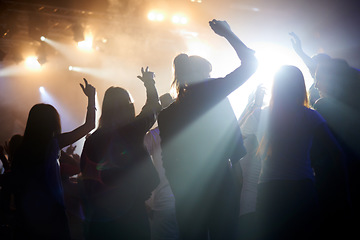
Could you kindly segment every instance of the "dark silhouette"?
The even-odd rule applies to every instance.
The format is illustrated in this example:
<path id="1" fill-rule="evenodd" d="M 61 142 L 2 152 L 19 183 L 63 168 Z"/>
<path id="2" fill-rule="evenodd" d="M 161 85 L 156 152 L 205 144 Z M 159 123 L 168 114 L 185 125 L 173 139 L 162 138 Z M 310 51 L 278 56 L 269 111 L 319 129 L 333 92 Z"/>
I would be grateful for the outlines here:
<path id="1" fill-rule="evenodd" d="M 150 228 L 144 201 L 148 198 L 159 182 L 158 174 L 143 143 L 146 132 L 152 127 L 161 108 L 159 102 L 154 79 L 154 73 L 147 70 L 142 70 L 142 76 L 138 76 L 143 82 L 147 92 L 147 100 L 140 114 L 135 117 L 135 110 L 129 94 L 125 89 L 118 87 L 110 87 L 105 93 L 102 106 L 102 112 L 99 127 L 86 141 L 81 156 L 81 179 L 83 199 L 83 204 L 86 220 L 85 239 L 150 239 Z"/>
<path id="2" fill-rule="evenodd" d="M 175 240 L 179 239 L 178 227 L 177 225 L 175 211 L 175 199 L 168 181 L 165 175 L 165 171 L 163 167 L 163 163 L 161 155 L 161 148 L 160 144 L 161 142 L 159 128 L 157 127 L 150 130 L 145 136 L 144 143 L 151 157 L 160 179 L 160 183 L 152 193 L 151 198 L 146 201 L 150 221 L 151 231 L 151 240 L 160 240 L 164 239 L 171 240 Z M 160 101 L 162 109 L 166 108 L 174 101 L 172 97 L 169 93 L 167 93 L 160 96 Z"/>
<path id="3" fill-rule="evenodd" d="M 274 240 L 289 239 L 318 239 L 319 210 L 316 189 L 314 183 L 315 179 L 309 154 L 313 138 L 319 138 L 331 154 L 328 164 L 339 166 L 343 157 L 342 152 L 323 118 L 315 111 L 308 108 L 308 101 L 303 74 L 299 69 L 293 66 L 283 66 L 275 75 L 270 106 L 261 114 L 268 114 L 268 121 L 260 144 L 259 153 L 262 158 L 262 168 L 258 184 L 257 212 L 259 227 L 260 239 Z"/>
<path id="4" fill-rule="evenodd" d="M 85 135 L 95 127 L 95 88 L 84 79 L 86 86 L 81 85 L 83 92 L 88 98 L 88 109 L 85 123 L 71 132 L 61 134 L 60 116 L 54 107 L 48 104 L 36 104 L 30 110 L 22 143 L 15 155 L 12 165 L 12 171 L 14 179 L 15 203 L 16 203 L 17 219 L 15 233 L 15 239 L 70 239 L 68 224 L 64 206 L 63 189 L 60 174 L 58 161 L 60 149 L 78 140 Z"/>
<path id="5" fill-rule="evenodd" d="M 320 193 L 320 199 L 324 205 L 322 211 L 325 222 L 324 231 L 331 236 L 337 234 L 342 237 L 347 232 L 349 237 L 357 230 L 357 224 L 352 219 L 360 214 L 360 182 L 358 176 L 360 168 L 360 150 L 359 146 L 360 138 L 360 95 L 358 94 L 360 86 L 359 72 L 353 68 L 343 59 L 334 59 L 319 65 L 316 75 L 315 83 L 320 93 L 321 98 L 314 104 L 314 108 L 322 115 L 327 122 L 331 130 L 340 144 L 346 156 L 346 162 L 342 168 L 346 168 L 347 174 L 344 176 L 338 168 L 322 168 L 330 157 L 324 146 L 315 139 L 314 144 L 315 146 L 312 152 L 312 156 L 316 161 L 315 169 L 317 176 Z M 327 230 L 332 228 L 332 232 Z M 348 198 L 350 193 L 350 202 Z"/>
<path id="6" fill-rule="evenodd" d="M 293 47 L 298 56 L 300 57 L 307 67 L 314 81 L 315 79 L 315 75 L 318 65 L 327 61 L 331 59 L 329 55 L 324 53 L 320 53 L 316 54 L 311 57 L 304 52 L 302 46 L 300 38 L 293 32 L 292 32 L 288 34 L 294 38 L 291 40 Z M 315 87 L 315 83 L 314 83 L 310 86 L 309 91 L 309 103 L 312 107 L 315 103 L 320 97 L 319 91 Z"/>
<path id="7" fill-rule="evenodd" d="M 184 240 L 192 239 L 197 240 L 208 239 L 208 234 L 211 239 L 234 239 L 239 210 L 239 185 L 231 165 L 240 159 L 246 152 L 242 142 L 242 138 L 239 126 L 230 104 L 226 97 L 245 82 L 256 70 L 257 62 L 253 51 L 246 47 L 242 41 L 232 32 L 228 24 L 224 21 L 212 20 L 210 26 L 216 34 L 224 37 L 234 48 L 241 61 L 241 66 L 223 78 L 209 79 L 209 75 L 211 71 L 211 64 L 206 60 L 198 56 L 189 56 L 185 54 L 180 54 L 174 59 L 175 77 L 174 84 L 177 88 L 178 98 L 172 105 L 160 112 L 158 122 L 160 131 L 163 165 L 168 179 L 176 200 L 176 212 L 180 233 L 180 238 Z"/>
<path id="8" fill-rule="evenodd" d="M 70 233 L 72 240 L 83 239 L 83 212 L 81 208 L 81 198 L 78 184 L 77 179 L 78 174 L 80 174 L 80 156 L 74 152 L 76 146 L 69 145 L 65 151 L 61 151 L 61 155 L 59 160 L 60 166 L 60 171 L 64 193 L 64 201 L 66 209 L 66 213 L 68 218 Z"/>

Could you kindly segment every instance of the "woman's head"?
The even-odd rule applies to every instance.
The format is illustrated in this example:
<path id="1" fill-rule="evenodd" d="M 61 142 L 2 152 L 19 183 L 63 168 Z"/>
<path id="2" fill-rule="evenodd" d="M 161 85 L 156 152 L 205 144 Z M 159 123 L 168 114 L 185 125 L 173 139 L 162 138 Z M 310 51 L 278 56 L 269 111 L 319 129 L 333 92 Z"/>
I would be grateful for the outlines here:
<path id="1" fill-rule="evenodd" d="M 199 56 L 189 56 L 186 54 L 180 54 L 176 56 L 173 63 L 174 67 L 174 73 L 175 77 L 174 78 L 173 85 L 176 86 L 178 94 L 181 95 L 180 93 L 188 86 L 192 84 L 197 83 L 209 78 L 212 70 L 212 66 L 209 61 Z"/>
<path id="2" fill-rule="evenodd" d="M 287 66 L 282 66 L 279 70 L 275 75 L 274 80 L 272 91 L 271 105 L 274 106 L 280 105 L 297 106 L 308 106 L 308 98 L 304 78 L 302 72 L 297 67 L 293 66 L 285 65 Z"/>
<path id="3" fill-rule="evenodd" d="M 29 114 L 24 135 L 24 140 L 29 141 L 37 141 L 41 142 L 50 140 L 53 137 L 61 133 L 61 128 L 60 117 L 56 109 L 52 105 L 46 104 L 40 103 L 42 104 L 37 104 L 32 107 Z"/>
<path id="4" fill-rule="evenodd" d="M 130 95 L 125 89 L 118 87 L 109 87 L 105 93 L 102 106 L 102 114 L 100 120 L 99 127 L 106 127 L 117 126 L 128 123 L 135 118 L 135 109 Z"/>

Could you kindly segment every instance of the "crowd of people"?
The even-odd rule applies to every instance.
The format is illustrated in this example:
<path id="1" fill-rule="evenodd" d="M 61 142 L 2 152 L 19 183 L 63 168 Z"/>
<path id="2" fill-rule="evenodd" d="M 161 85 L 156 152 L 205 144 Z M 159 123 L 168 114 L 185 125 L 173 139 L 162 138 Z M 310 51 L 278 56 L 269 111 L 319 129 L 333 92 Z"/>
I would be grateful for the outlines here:
<path id="1" fill-rule="evenodd" d="M 160 240 L 257 240 L 314 239 L 339 236 L 343 239 L 353 238 L 357 224 L 355 219 L 360 213 L 360 179 L 356 176 L 360 168 L 360 97 L 357 91 L 360 87 L 360 72 L 342 59 L 335 59 L 325 54 L 318 54 L 311 57 L 303 51 L 300 39 L 295 33 L 290 33 L 294 50 L 307 66 L 314 80 L 308 95 L 302 71 L 296 66 L 283 65 L 273 77 L 270 106 L 264 106 L 265 89 L 261 85 L 250 95 L 248 104 L 240 117 L 236 118 L 227 96 L 248 80 L 256 72 L 258 64 L 254 51 L 246 46 L 231 29 L 226 21 L 213 20 L 208 23 L 215 34 L 224 38 L 232 46 L 241 62 L 240 66 L 222 78 L 210 78 L 212 66 L 205 58 L 181 53 L 174 58 L 174 80 L 171 86 L 176 89 L 176 95 L 165 94 L 159 97 L 155 85 L 155 75 L 146 67 L 138 78 L 144 83 L 147 99 L 140 113 L 136 115 L 130 92 L 120 87 L 109 87 L 104 95 L 98 129 L 89 134 L 95 127 L 95 88 L 85 80 L 80 86 L 88 101 L 85 123 L 70 132 L 61 132 L 60 115 L 50 104 L 38 103 L 31 108 L 24 133 L 12 136 L 0 149 L 0 157 L 4 171 L 0 176 L 0 235 L 2 239 L 40 239 L 95 240 L 99 239 Z M 84 136 L 86 140 L 81 155 L 75 154 L 73 143 Z"/>

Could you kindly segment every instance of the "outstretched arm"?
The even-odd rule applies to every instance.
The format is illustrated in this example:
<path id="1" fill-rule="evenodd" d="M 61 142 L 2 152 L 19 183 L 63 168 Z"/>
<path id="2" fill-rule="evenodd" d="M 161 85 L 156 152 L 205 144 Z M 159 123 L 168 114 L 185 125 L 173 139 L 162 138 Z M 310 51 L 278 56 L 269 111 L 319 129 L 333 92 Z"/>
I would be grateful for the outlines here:
<path id="1" fill-rule="evenodd" d="M 313 59 L 304 52 L 302 46 L 300 38 L 293 32 L 290 32 L 289 35 L 293 37 L 291 39 L 292 45 L 294 50 L 297 54 L 302 60 L 308 68 L 313 78 L 314 78 L 316 69 L 316 64 Z"/>
<path id="2" fill-rule="evenodd" d="M 60 134 L 58 137 L 59 145 L 60 149 L 71 144 L 75 142 L 84 136 L 88 133 L 95 128 L 95 110 L 96 112 L 95 103 L 95 97 L 96 91 L 94 87 L 90 84 L 89 85 L 87 81 L 84 77 L 85 86 L 81 83 L 80 85 L 84 93 L 88 98 L 88 103 L 86 119 L 85 123 L 74 130 L 70 132 Z"/>
<path id="3" fill-rule="evenodd" d="M 145 68 L 147 69 L 141 68 L 142 75 L 137 77 L 143 82 L 146 89 L 147 99 L 145 104 L 142 109 L 141 113 L 136 117 L 136 123 L 138 124 L 138 128 L 137 128 L 139 131 L 146 132 L 152 127 L 156 120 L 157 116 L 161 109 L 161 105 L 159 104 L 159 100 L 157 90 L 155 86 L 155 74 L 152 72 L 150 72 L 148 67 Z"/>
<path id="4" fill-rule="evenodd" d="M 225 77 L 224 78 L 212 79 L 206 83 L 206 86 L 201 86 L 201 88 L 207 87 L 204 91 L 209 95 L 211 95 L 210 99 L 205 99 L 211 104 L 220 100 L 228 96 L 228 95 L 239 87 L 251 77 L 255 72 L 257 68 L 258 64 L 257 60 L 254 56 L 255 52 L 247 47 L 231 30 L 229 24 L 225 21 L 220 21 L 213 19 L 215 20 L 210 21 L 209 24 L 213 31 L 220 36 L 224 37 L 232 46 L 236 52 L 242 64 L 236 69 Z"/>

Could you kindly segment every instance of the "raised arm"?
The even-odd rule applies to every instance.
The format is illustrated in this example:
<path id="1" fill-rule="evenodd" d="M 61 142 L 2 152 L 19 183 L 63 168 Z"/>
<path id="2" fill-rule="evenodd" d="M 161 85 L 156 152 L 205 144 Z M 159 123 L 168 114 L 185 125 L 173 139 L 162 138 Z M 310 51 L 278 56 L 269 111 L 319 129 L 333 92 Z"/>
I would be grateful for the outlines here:
<path id="1" fill-rule="evenodd" d="M 136 118 L 137 130 L 141 131 L 145 133 L 152 127 L 156 120 L 157 116 L 161 109 L 161 104 L 160 106 L 157 90 L 155 86 L 155 74 L 152 72 L 150 72 L 148 66 L 146 69 L 142 68 L 141 69 L 142 75 L 137 77 L 143 82 L 146 89 L 147 99 L 145 104 L 142 109 L 140 113 Z"/>
<path id="2" fill-rule="evenodd" d="M 82 83 L 80 85 L 84 93 L 87 97 L 88 99 L 88 103 L 86 119 L 85 123 L 77 128 L 70 132 L 60 134 L 58 137 L 59 145 L 60 149 L 71 144 L 75 142 L 87 134 L 92 130 L 95 128 L 95 110 L 96 112 L 95 103 L 95 97 L 96 91 L 94 87 L 90 84 L 88 84 L 87 80 L 84 78 L 85 87 Z"/>
<path id="3" fill-rule="evenodd" d="M 206 85 L 200 86 L 210 97 L 206 100 L 211 104 L 227 97 L 228 95 L 239 87 L 251 77 L 255 72 L 257 68 L 258 64 L 257 60 L 254 56 L 255 52 L 247 47 L 231 30 L 229 24 L 225 21 L 219 21 L 214 19 L 208 23 L 212 29 L 216 34 L 225 38 L 235 50 L 242 64 L 232 72 L 223 78 L 212 79 L 206 82 Z"/>
<path id="4" fill-rule="evenodd" d="M 308 68 L 313 78 L 314 78 L 316 69 L 316 64 L 313 59 L 304 52 L 302 46 L 300 38 L 293 32 L 290 32 L 289 35 L 292 36 L 291 40 L 293 48 L 296 53 L 302 60 Z"/>

